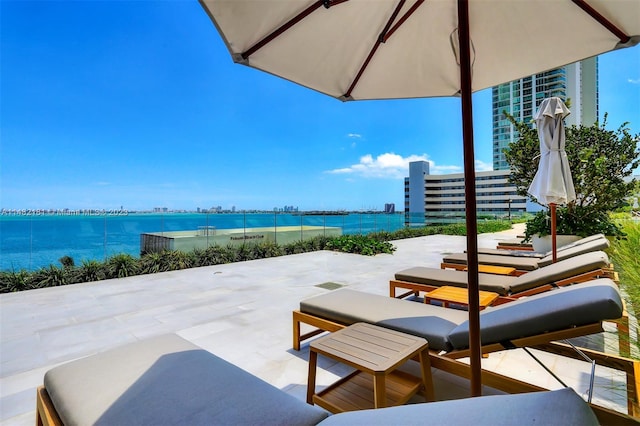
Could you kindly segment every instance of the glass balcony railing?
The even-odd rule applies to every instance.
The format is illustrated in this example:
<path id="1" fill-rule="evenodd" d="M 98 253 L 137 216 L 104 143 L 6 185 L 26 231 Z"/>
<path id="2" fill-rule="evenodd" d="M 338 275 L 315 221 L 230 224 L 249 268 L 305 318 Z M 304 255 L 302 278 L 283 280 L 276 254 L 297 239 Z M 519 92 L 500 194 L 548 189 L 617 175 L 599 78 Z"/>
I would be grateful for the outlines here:
<path id="1" fill-rule="evenodd" d="M 134 213 L 122 211 L 64 211 L 58 212 L 2 211 L 0 218 L 0 270 L 33 270 L 53 264 L 59 265 L 59 259 L 69 255 L 77 265 L 84 260 L 105 260 L 114 255 L 124 253 L 137 256 L 141 254 L 144 233 L 164 238 L 169 237 L 173 239 L 173 248 L 202 248 L 215 244 L 223 245 L 247 242 L 270 241 L 281 245 L 307 239 L 320 235 L 331 236 L 346 234 L 365 234 L 381 231 L 392 232 L 405 227 L 404 213 L 387 214 L 378 212 L 362 213 L 331 212 L 303 213 Z"/>

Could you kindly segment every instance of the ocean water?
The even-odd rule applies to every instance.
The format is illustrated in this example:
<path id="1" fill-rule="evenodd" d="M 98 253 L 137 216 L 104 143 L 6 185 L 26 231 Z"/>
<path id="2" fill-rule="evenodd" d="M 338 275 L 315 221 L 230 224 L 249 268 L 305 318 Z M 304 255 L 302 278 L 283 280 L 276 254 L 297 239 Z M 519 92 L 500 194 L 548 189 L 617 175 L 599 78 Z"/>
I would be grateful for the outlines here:
<path id="1" fill-rule="evenodd" d="M 100 213 L 92 212 L 64 212 L 60 214 L 42 214 L 30 212 L 4 213 L 0 217 L 0 270 L 33 270 L 53 264 L 59 265 L 58 259 L 66 255 L 71 256 L 78 265 L 84 260 L 104 260 L 116 254 L 127 253 L 137 257 L 140 252 L 140 233 L 193 230 L 206 226 L 214 226 L 219 229 L 285 226 L 316 226 L 341 227 L 344 234 L 363 234 L 379 231 L 394 231 L 404 227 L 404 215 L 398 214 L 298 215 L 279 213 L 239 213 L 217 214 L 184 213 L 132 214 L 125 212 Z"/>

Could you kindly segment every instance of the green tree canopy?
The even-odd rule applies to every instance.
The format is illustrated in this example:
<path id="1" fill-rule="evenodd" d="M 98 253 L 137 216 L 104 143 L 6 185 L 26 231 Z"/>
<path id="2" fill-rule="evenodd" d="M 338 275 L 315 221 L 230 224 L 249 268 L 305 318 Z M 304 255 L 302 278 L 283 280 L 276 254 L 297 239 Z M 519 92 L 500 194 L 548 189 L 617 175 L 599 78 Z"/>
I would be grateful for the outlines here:
<path id="1" fill-rule="evenodd" d="M 563 232 L 584 235 L 599 232 L 604 232 L 609 235 L 619 234 L 618 229 L 609 220 L 608 213 L 623 206 L 627 197 L 632 194 L 636 183 L 627 179 L 640 164 L 639 135 L 632 135 L 628 128 L 628 123 L 624 123 L 616 130 L 606 130 L 607 118 L 606 113 L 603 123 L 590 126 L 567 126 L 566 131 L 566 151 L 572 174 L 577 197 L 576 202 L 558 209 L 558 225 L 567 228 Z M 516 186 L 519 195 L 527 196 L 527 190 L 534 177 L 538 167 L 540 150 L 537 130 L 526 123 L 516 121 L 513 117 L 505 113 L 520 134 L 520 138 L 503 151 L 511 169 L 510 182 Z M 538 201 L 529 196 L 534 202 Z"/>

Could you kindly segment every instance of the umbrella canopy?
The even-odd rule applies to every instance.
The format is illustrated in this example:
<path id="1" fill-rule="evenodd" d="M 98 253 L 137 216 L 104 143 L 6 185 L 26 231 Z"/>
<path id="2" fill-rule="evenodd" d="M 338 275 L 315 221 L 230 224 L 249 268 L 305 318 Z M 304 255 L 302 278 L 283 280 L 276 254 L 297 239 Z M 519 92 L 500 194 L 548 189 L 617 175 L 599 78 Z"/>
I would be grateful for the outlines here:
<path id="1" fill-rule="evenodd" d="M 235 61 L 279 76 L 339 99 L 379 99 L 454 96 L 461 91 L 457 1 L 453 0 L 348 0 L 200 0 L 213 20 Z M 473 70 L 472 90 L 476 91 L 638 42 L 640 33 L 640 1 L 629 0 L 469 0 Z"/>
<path id="2" fill-rule="evenodd" d="M 640 41 L 640 0 L 378 0 L 199 0 L 223 39 L 235 61 L 276 75 L 342 100 L 350 100 L 461 96 L 465 181 L 475 183 L 471 92 L 615 49 L 635 45 Z M 475 185 L 467 184 L 465 190 L 468 266 L 471 384 L 471 395 L 479 395 L 481 391 L 476 205 Z"/>
<path id="3" fill-rule="evenodd" d="M 569 203 L 576 199 L 575 191 L 568 160 L 565 150 L 565 141 L 564 118 L 570 114 L 569 110 L 561 99 L 557 97 L 551 97 L 543 100 L 534 118 L 537 127 L 540 144 L 540 157 L 538 169 L 530 186 L 528 192 L 544 205 Z"/>
<path id="4" fill-rule="evenodd" d="M 530 186 L 528 192 L 540 202 L 549 206 L 551 219 L 552 253 L 553 262 L 557 261 L 556 216 L 556 205 L 568 203 L 576 199 L 575 190 L 568 160 L 565 150 L 565 141 L 564 118 L 569 115 L 570 111 L 559 97 L 551 97 L 543 100 L 534 118 L 536 122 L 540 144 L 540 157 L 538 169 Z"/>

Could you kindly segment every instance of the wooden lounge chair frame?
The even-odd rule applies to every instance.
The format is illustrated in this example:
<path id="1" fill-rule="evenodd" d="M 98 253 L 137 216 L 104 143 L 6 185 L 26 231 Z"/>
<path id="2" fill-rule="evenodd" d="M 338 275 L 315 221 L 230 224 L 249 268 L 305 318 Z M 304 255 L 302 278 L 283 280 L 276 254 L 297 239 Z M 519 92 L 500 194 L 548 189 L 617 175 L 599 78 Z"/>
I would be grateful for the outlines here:
<path id="1" fill-rule="evenodd" d="M 485 354 L 510 349 L 531 347 L 549 352 L 582 360 L 579 356 L 572 355 L 565 345 L 557 344 L 552 342 L 603 332 L 602 322 L 592 324 L 561 330 L 483 346 L 481 352 Z M 634 417 L 640 417 L 640 384 L 637 379 L 640 375 L 640 362 L 630 359 L 586 349 L 580 350 L 599 365 L 607 366 L 626 373 L 627 395 L 627 406 L 629 414 Z M 306 313 L 294 309 L 293 314 L 293 349 L 299 351 L 303 341 L 325 332 L 334 332 L 349 326 L 344 324 Z M 469 378 L 471 373 L 469 364 L 457 360 L 469 356 L 469 350 L 455 350 L 444 353 L 439 353 L 430 349 L 429 354 L 432 367 L 442 370 L 461 377 Z M 510 393 L 519 393 L 545 390 L 545 389 L 493 372 L 482 370 L 483 384 Z M 316 328 L 306 333 L 301 334 L 301 324 L 306 324 Z M 593 405 L 593 407 L 603 408 Z"/>
<path id="2" fill-rule="evenodd" d="M 36 406 L 36 426 L 64 426 L 44 386 L 37 387 Z"/>
<path id="3" fill-rule="evenodd" d="M 507 346 L 523 347 L 525 346 L 538 347 L 551 344 L 550 340 L 573 337 L 603 330 L 600 323 L 592 324 L 520 339 L 512 340 Z M 468 364 L 458 361 L 457 359 L 468 355 L 468 351 L 462 350 L 443 354 L 430 351 L 429 357 L 433 367 L 466 378 L 470 378 L 470 368 Z M 536 392 L 546 390 L 540 387 L 495 373 L 483 369 L 482 374 L 482 380 L 485 385 L 510 393 Z M 300 336 L 300 323 L 311 324 L 322 328 L 319 332 L 325 331 L 334 331 L 346 327 L 345 325 L 296 311 L 294 311 L 294 347 L 299 350 L 301 340 L 317 335 L 318 332 L 308 333 L 304 336 Z M 63 424 L 44 386 L 40 386 L 37 390 L 36 401 L 36 426 L 52 425 L 59 426 Z M 621 413 L 592 404 L 589 404 L 602 425 L 611 424 L 628 425 L 637 424 L 637 420 Z M 620 363 L 620 368 L 627 368 L 629 360 L 621 360 L 615 357 L 607 356 L 609 363 Z M 505 349 L 504 344 L 486 345 L 482 351 L 490 352 Z M 565 350 L 561 345 L 557 351 Z M 638 414 L 630 409 L 630 413 Z M 572 356 L 568 352 L 566 356 Z"/>
<path id="4" fill-rule="evenodd" d="M 524 296 L 531 296 L 535 294 L 542 293 L 557 288 L 585 282 L 599 278 L 609 278 L 618 283 L 618 276 L 616 272 L 610 269 L 599 268 L 592 271 L 580 274 L 550 283 L 541 285 L 528 290 L 499 297 L 494 305 L 515 300 Z M 439 287 L 425 284 L 393 279 L 395 280 L 390 280 L 390 297 L 404 298 L 411 294 L 418 296 L 419 291 L 426 292 L 434 290 Z M 399 295 L 395 294 L 397 288 L 405 289 L 410 291 Z"/>
<path id="5" fill-rule="evenodd" d="M 64 426 L 56 411 L 47 391 L 43 385 L 37 388 L 36 402 L 37 406 L 36 415 L 36 426 Z M 617 425 L 626 426 L 637 425 L 637 420 L 631 417 L 615 411 L 592 404 L 588 404 L 602 425 Z M 469 378 L 469 369 L 461 368 L 460 362 L 443 357 L 437 360 L 437 364 L 433 367 L 443 370 L 450 371 L 461 377 Z M 482 372 L 482 380 L 484 384 L 496 388 L 504 382 L 503 376 L 484 370 Z M 545 389 L 519 381 L 512 380 L 515 385 L 510 393 L 518 393 L 544 391 Z"/>
<path id="6" fill-rule="evenodd" d="M 467 265 L 465 264 L 453 263 L 441 262 L 440 267 L 442 269 L 453 269 L 459 271 L 467 271 Z M 599 269 L 603 275 L 602 276 L 609 278 L 617 282 L 618 276 L 614 269 L 613 265 L 611 265 L 607 268 Z M 512 274 L 515 276 L 520 276 L 532 271 L 520 270 L 516 269 L 516 271 Z M 574 278 L 570 278 L 562 281 L 571 280 Z M 586 274 L 582 274 L 575 277 L 579 277 Z M 585 281 L 590 278 L 587 278 L 582 281 Z M 571 281 L 574 282 L 582 282 L 580 281 Z"/>
<path id="7" fill-rule="evenodd" d="M 584 283 L 597 278 L 609 278 L 617 284 L 619 284 L 619 275 L 611 268 L 600 268 L 595 270 L 577 275 L 572 277 L 546 284 L 527 290 L 505 296 L 500 296 L 491 304 L 494 306 L 514 301 L 521 297 L 530 296 L 558 288 L 576 284 Z M 429 292 L 438 288 L 438 286 L 393 279 L 389 282 L 389 291 L 390 297 L 401 299 L 411 296 L 418 297 L 420 292 Z M 623 315 L 620 319 L 611 322 L 615 323 L 619 334 L 622 338 L 619 341 L 619 353 L 626 358 L 630 355 L 629 318 L 626 309 Z M 397 294 L 397 288 L 409 290 L 401 294 Z"/>
<path id="8" fill-rule="evenodd" d="M 519 246 L 507 244 L 497 244 L 496 249 L 506 250 L 519 251 L 533 252 L 534 251 L 533 247 L 529 246 Z"/>

